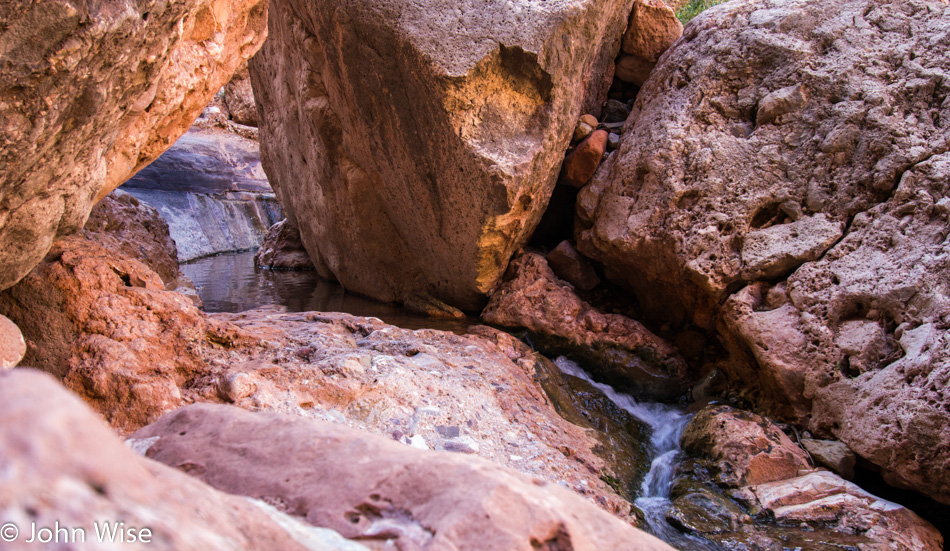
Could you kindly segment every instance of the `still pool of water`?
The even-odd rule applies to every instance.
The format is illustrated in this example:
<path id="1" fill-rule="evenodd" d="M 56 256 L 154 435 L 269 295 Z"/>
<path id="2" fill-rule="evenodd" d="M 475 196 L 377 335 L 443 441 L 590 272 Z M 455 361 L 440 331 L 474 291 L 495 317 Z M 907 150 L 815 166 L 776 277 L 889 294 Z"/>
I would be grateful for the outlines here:
<path id="1" fill-rule="evenodd" d="M 462 334 L 476 320 L 439 320 L 411 313 L 397 305 L 378 302 L 346 291 L 337 283 L 324 280 L 313 271 L 284 271 L 260 269 L 254 265 L 255 250 L 207 257 L 181 265 L 181 271 L 194 282 L 207 312 L 239 312 L 267 305 L 281 305 L 291 312 L 315 311 L 332 312 L 343 312 L 359 316 L 377 317 L 387 323 L 408 329 L 433 328 Z"/>

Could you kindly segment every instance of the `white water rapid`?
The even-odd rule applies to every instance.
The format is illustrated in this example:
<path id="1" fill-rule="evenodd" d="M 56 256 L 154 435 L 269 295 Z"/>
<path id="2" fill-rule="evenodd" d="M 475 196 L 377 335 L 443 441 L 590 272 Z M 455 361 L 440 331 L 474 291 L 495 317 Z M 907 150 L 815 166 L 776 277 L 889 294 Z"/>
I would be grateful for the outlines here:
<path id="1" fill-rule="evenodd" d="M 680 437 L 691 416 L 673 406 L 660 403 L 641 403 L 629 395 L 618 392 L 611 386 L 594 381 L 578 364 L 565 357 L 561 356 L 555 359 L 555 363 L 563 373 L 586 380 L 618 406 L 651 428 L 650 444 L 653 456 L 650 469 L 642 483 L 640 493 L 634 504 L 644 513 L 647 530 L 681 551 L 720 551 L 720 547 L 709 541 L 684 534 L 673 527 L 666 521 L 666 513 L 671 506 L 670 495 L 675 475 L 676 458 L 680 450 L 679 443 Z"/>

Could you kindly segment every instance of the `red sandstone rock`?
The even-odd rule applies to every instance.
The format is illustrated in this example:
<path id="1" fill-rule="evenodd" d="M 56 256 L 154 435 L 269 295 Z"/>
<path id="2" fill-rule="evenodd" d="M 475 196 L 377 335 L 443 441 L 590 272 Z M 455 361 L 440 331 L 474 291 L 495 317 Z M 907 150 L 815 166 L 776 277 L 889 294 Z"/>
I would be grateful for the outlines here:
<path id="1" fill-rule="evenodd" d="M 4 316 L 0 315 L 0 371 L 15 367 L 22 359 L 26 351 L 26 345 L 22 335 L 17 325 Z"/>
<path id="2" fill-rule="evenodd" d="M 637 0 L 633 5 L 627 29 L 623 37 L 622 49 L 624 53 L 617 64 L 617 76 L 622 80 L 642 86 L 662 54 L 677 40 L 682 36 L 683 26 L 677 18 L 673 9 L 661 0 Z"/>
<path id="3" fill-rule="evenodd" d="M 254 260 L 256 265 L 263 268 L 289 270 L 315 270 L 313 264 L 300 239 L 299 229 L 286 219 L 284 219 L 271 227 L 264 236 L 263 240 Z"/>
<path id="4" fill-rule="evenodd" d="M 728 406 L 707 406 L 692 419 L 682 435 L 681 442 L 684 451 L 694 456 L 712 460 L 720 483 L 734 487 L 783 480 L 797 476 L 800 472 L 812 469 L 805 452 L 793 442 L 771 421 L 753 413 L 734 409 Z"/>
<path id="5" fill-rule="evenodd" d="M 534 253 L 527 253 L 512 262 L 511 269 L 516 276 L 493 293 L 481 317 L 487 322 L 508 327 L 522 327 L 542 336 L 554 337 L 568 343 L 573 353 L 585 357 L 613 384 L 625 387 L 633 392 L 665 399 L 678 397 L 687 390 L 686 364 L 673 347 L 652 333 L 638 322 L 620 315 L 600 313 L 578 297 L 570 285 L 558 279 L 541 256 Z"/>
<path id="6" fill-rule="evenodd" d="M 4 470 L 0 475 L 0 508 L 4 513 L 4 522 L 14 522 L 20 530 L 16 541 L 2 544 L 5 549 L 47 548 L 38 542 L 27 543 L 33 521 L 39 527 L 83 528 L 85 539 L 49 545 L 61 548 L 105 549 L 108 544 L 98 544 L 94 523 L 124 523 L 124 528 L 149 529 L 150 542 L 141 547 L 163 551 L 204 551 L 212 549 L 274 550 L 337 549 L 351 551 L 368 550 L 327 530 L 317 530 L 258 502 L 227 494 L 157 462 L 138 457 L 85 404 L 46 375 L 22 368 L 0 375 L 0 447 L 3 451 Z M 4 536 L 11 534 L 5 526 Z"/>
<path id="7" fill-rule="evenodd" d="M 169 289 L 174 289 L 181 274 L 178 267 L 178 256 L 176 244 L 169 234 L 168 224 L 155 209 L 121 190 L 116 190 L 105 197 L 94 207 L 84 227 L 83 235 L 106 248 L 117 250 L 146 264 L 160 276 Z"/>
<path id="8" fill-rule="evenodd" d="M 546 259 L 551 269 L 557 276 L 582 290 L 590 290 L 599 285 L 600 279 L 589 260 L 579 254 L 569 241 L 565 240 L 546 255 Z"/>
<path id="9" fill-rule="evenodd" d="M 179 2 L 93 0 L 79 3 L 54 0 L 39 2 L 5 2 L 0 5 L 0 19 L 4 25 L 3 66 L 0 70 L 0 132 L 4 139 L 0 157 L 0 290 L 8 287 L 26 275 L 45 255 L 55 239 L 81 229 L 93 204 L 166 150 L 189 126 L 238 66 L 258 49 L 266 37 L 266 2 L 259 0 L 186 0 Z"/>
<path id="10" fill-rule="evenodd" d="M 17 285 L 0 293 L 0 311 L 19 325 L 29 345 L 25 363 L 64 378 L 67 386 L 82 396 L 120 432 L 134 430 L 182 403 L 181 388 L 208 369 L 200 354 L 201 347 L 228 346 L 244 337 L 235 327 L 208 318 L 193 306 L 190 300 L 177 292 L 167 291 L 160 277 L 140 262 L 79 236 L 72 236 L 57 242 L 48 257 Z"/>
<path id="11" fill-rule="evenodd" d="M 597 169 L 606 150 L 608 134 L 607 130 L 596 130 L 586 138 L 570 153 L 565 158 L 560 178 L 559 183 L 578 188 L 583 187 L 590 179 Z"/>
<path id="12" fill-rule="evenodd" d="M 206 404 L 195 404 L 172 413 L 133 435 L 134 440 L 148 444 L 146 456 L 190 472 L 220 490 L 277 504 L 284 511 L 317 526 L 328 527 L 353 540 L 389 541 L 400 549 L 475 549 L 522 550 L 552 549 L 599 550 L 606 549 L 671 550 L 666 544 L 624 523 L 559 487 L 461 454 L 427 452 L 332 423 Z"/>

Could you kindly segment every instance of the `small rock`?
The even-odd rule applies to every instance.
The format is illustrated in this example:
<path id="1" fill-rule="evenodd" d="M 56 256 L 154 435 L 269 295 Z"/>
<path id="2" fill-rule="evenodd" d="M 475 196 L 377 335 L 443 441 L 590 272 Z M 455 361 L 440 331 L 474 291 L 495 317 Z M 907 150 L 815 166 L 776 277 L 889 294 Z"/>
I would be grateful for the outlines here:
<path id="1" fill-rule="evenodd" d="M 407 442 L 411 447 L 419 449 L 428 450 L 429 448 L 424 438 L 420 435 L 413 435 L 406 438 Z"/>
<path id="2" fill-rule="evenodd" d="M 591 178 L 600 164 L 606 149 L 608 134 L 606 130 L 596 130 L 576 147 L 565 159 L 562 169 L 560 183 L 577 188 L 583 187 Z"/>
<path id="3" fill-rule="evenodd" d="M 597 118 L 590 114 L 586 114 L 581 116 L 579 120 L 580 122 L 588 125 L 593 128 L 597 127 L 599 123 Z"/>
<path id="4" fill-rule="evenodd" d="M 315 268 L 300 238 L 299 229 L 288 220 L 284 219 L 270 227 L 264 236 L 262 243 L 254 259 L 257 266 L 268 269 L 291 270 L 314 270 Z"/>
<path id="5" fill-rule="evenodd" d="M 252 395 L 257 390 L 257 386 L 250 374 L 242 372 L 237 373 L 231 373 L 224 377 L 219 378 L 218 385 L 218 393 L 221 398 L 233 403 Z"/>
<path id="6" fill-rule="evenodd" d="M 855 453 L 846 445 L 840 441 L 803 438 L 800 442 L 816 462 L 830 469 L 847 480 L 853 480 L 856 457 Z"/>
<path id="7" fill-rule="evenodd" d="M 593 132 L 596 127 L 596 125 L 593 126 L 585 122 L 581 121 L 577 125 L 574 132 L 572 142 L 577 143 L 585 139 Z"/>
<path id="8" fill-rule="evenodd" d="M 620 135 L 616 133 L 610 133 L 608 136 L 607 146 L 608 144 L 608 150 L 616 150 L 620 145 Z"/>
<path id="9" fill-rule="evenodd" d="M 606 102 L 603 109 L 602 118 L 604 123 L 624 122 L 630 114 L 631 110 L 627 104 L 617 100 L 611 99 Z"/>
<path id="10" fill-rule="evenodd" d="M 17 325 L 4 316 L 0 315 L 0 370 L 5 370 L 15 367 L 22 359 L 26 351 L 26 345 L 22 335 Z"/>
<path id="11" fill-rule="evenodd" d="M 460 310 L 437 299 L 427 294 L 421 294 L 417 293 L 410 296 L 404 300 L 404 306 L 408 311 L 437 319 L 465 319 L 465 314 Z"/>
<path id="12" fill-rule="evenodd" d="M 601 281 L 589 260 L 579 254 L 569 241 L 564 240 L 557 247 L 547 254 L 546 259 L 549 265 L 556 275 L 582 290 L 589 290 L 599 285 Z"/>
<path id="13" fill-rule="evenodd" d="M 461 436 L 459 437 L 450 439 L 445 441 L 444 446 L 446 451 L 451 451 L 470 454 L 477 454 L 479 450 L 479 443 L 469 436 Z"/>
<path id="14" fill-rule="evenodd" d="M 666 515 L 667 520 L 674 526 L 682 531 L 700 534 L 713 534 L 736 531 L 740 524 L 751 520 L 740 507 L 724 496 L 705 491 L 695 491 L 676 498 Z"/>

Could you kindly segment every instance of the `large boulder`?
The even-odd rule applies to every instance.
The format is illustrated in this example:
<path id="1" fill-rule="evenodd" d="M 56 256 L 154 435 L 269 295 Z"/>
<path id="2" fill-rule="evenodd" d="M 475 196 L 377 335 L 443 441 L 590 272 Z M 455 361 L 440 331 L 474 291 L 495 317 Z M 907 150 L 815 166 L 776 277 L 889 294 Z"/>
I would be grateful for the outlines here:
<path id="1" fill-rule="evenodd" d="M 146 456 L 190 472 L 220 490 L 275 503 L 289 514 L 337 531 L 347 538 L 385 541 L 399 549 L 480 549 L 517 550 L 556 549 L 593 550 L 606 549 L 671 550 L 665 543 L 636 529 L 553 484 L 459 454 L 427 452 L 335 424 L 265 412 L 253 413 L 221 405 L 197 404 L 176 411 L 134 434 L 133 438 L 147 446 Z"/>
<path id="2" fill-rule="evenodd" d="M 336 278 L 348 289 L 385 301 L 400 301 L 411 294 L 424 294 L 469 311 L 483 307 L 485 294 L 496 285 L 513 253 L 526 241 L 546 207 L 577 120 L 582 113 L 597 112 L 605 98 L 632 0 L 507 1 L 497 0 L 372 0 L 303 2 L 282 0 L 271 3 L 270 39 L 249 65 L 256 98 L 261 107 L 262 154 L 267 173 L 289 217 L 301 230 L 303 241 L 321 277 Z"/>
<path id="3" fill-rule="evenodd" d="M 224 95 L 224 101 L 231 119 L 235 122 L 242 125 L 257 127 L 259 123 L 258 113 L 247 66 L 243 64 L 223 89 Z"/>
<path id="4" fill-rule="evenodd" d="M 721 332 L 732 358 L 722 366 L 734 384 L 748 387 L 747 395 L 773 414 L 839 440 L 880 467 L 889 479 L 950 503 L 949 439 L 950 401 L 939 389 L 948 376 L 950 257 L 946 240 L 950 126 L 950 86 L 945 65 L 950 43 L 944 2 L 907 0 L 885 5 L 867 0 L 791 1 L 743 0 L 713 7 L 694 19 L 677 45 L 666 53 L 638 97 L 617 154 L 613 154 L 578 197 L 578 249 L 604 264 L 607 276 L 632 288 L 647 311 L 675 322 L 687 320 Z"/>
<path id="5" fill-rule="evenodd" d="M 7 288 L 27 274 L 43 257 L 57 237 L 80 230 L 93 204 L 162 153 L 183 133 L 238 66 L 258 49 L 266 37 L 266 2 L 259 0 L 188 0 L 180 2 L 95 0 L 76 4 L 62 0 L 4 2 L 0 8 L 0 21 L 4 21 L 0 73 L 0 207 L 0 289 Z"/>
<path id="6" fill-rule="evenodd" d="M 369 551 L 365 547 L 329 530 L 311 527 L 261 502 L 226 494 L 158 462 L 138 457 L 100 418 L 49 376 L 32 370 L 19 369 L 0 375 L 0 448 L 4 455 L 4 468 L 0 473 L 0 510 L 4 511 L 3 549 L 62 548 L 115 549 L 121 540 L 100 541 L 96 533 L 108 522 L 113 529 L 122 522 L 123 545 L 168 551 L 223 549 L 310 551 Z M 44 538 L 58 537 L 58 543 L 41 545 Z M 35 530 L 38 539 L 28 542 Z M 139 542 L 133 543 L 128 534 L 133 534 Z"/>

